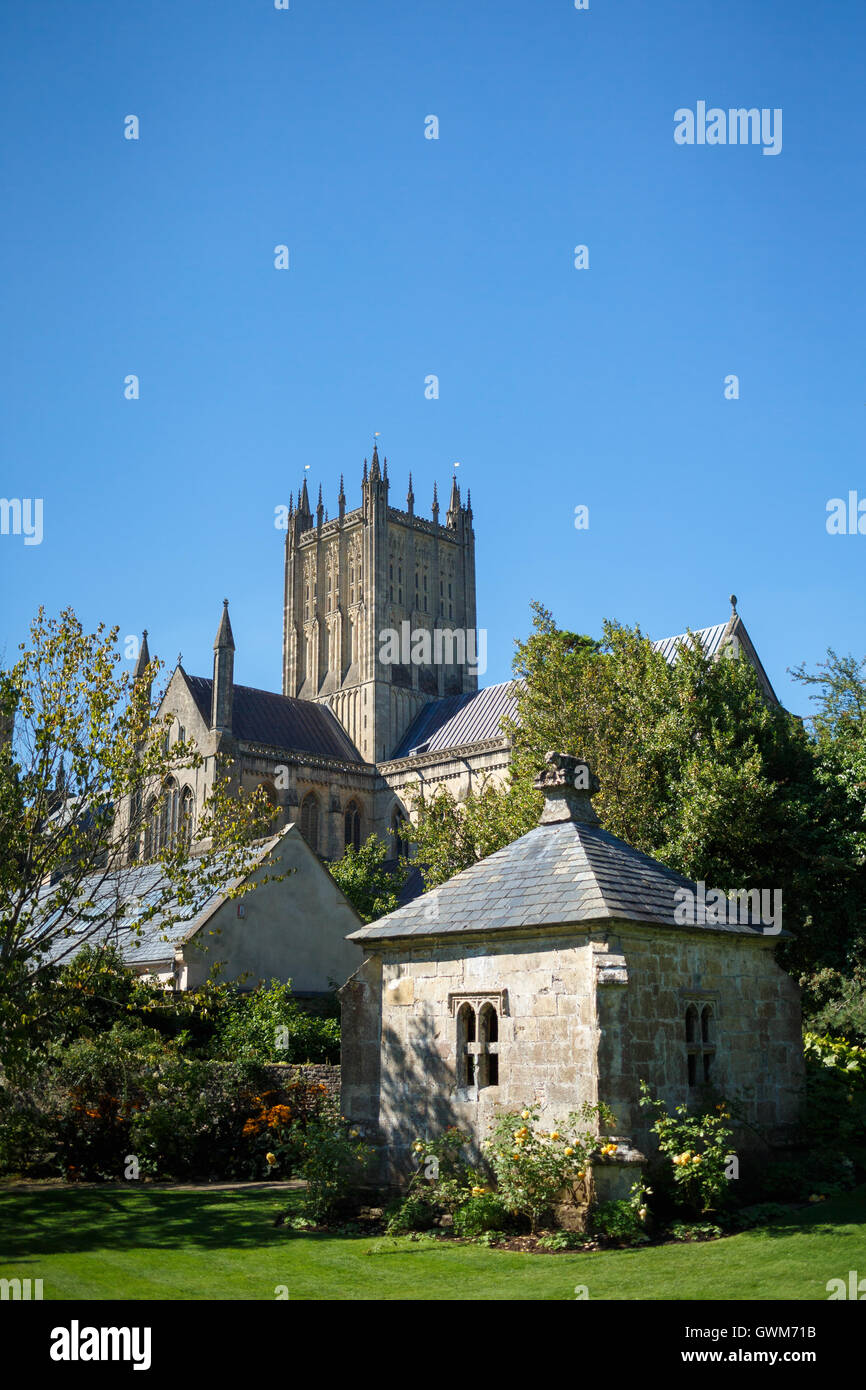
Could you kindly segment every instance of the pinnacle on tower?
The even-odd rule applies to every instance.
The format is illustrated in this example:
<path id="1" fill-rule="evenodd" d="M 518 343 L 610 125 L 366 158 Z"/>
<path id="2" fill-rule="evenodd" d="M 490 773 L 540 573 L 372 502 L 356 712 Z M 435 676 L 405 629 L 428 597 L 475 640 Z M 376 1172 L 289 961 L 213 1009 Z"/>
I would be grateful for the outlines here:
<path id="1" fill-rule="evenodd" d="M 138 657 L 133 675 L 133 680 L 136 681 L 142 678 L 150 661 L 150 657 L 147 639 L 148 634 L 148 630 L 144 628 Z"/>
<path id="2" fill-rule="evenodd" d="M 378 452 L 377 443 L 374 443 L 370 473 L 370 481 L 381 481 L 381 476 Z"/>
<path id="3" fill-rule="evenodd" d="M 368 470 L 367 459 L 365 456 L 364 460 L 363 471 L 362 484 L 366 486 L 368 479 Z"/>
<path id="4" fill-rule="evenodd" d="M 410 471 L 409 476 L 409 481 L 407 497 L 407 509 L 410 515 L 414 515 L 414 503 L 415 499 L 414 495 L 412 479 L 412 475 Z"/>
<path id="5" fill-rule="evenodd" d="M 345 503 L 344 481 L 344 477 L 341 471 L 340 480 L 340 488 L 338 500 Z"/>
<path id="6" fill-rule="evenodd" d="M 311 516 L 311 514 L 306 478 L 304 477 L 301 489 L 299 493 L 298 514 L 301 515 Z"/>
<path id="7" fill-rule="evenodd" d="M 223 601 L 224 606 L 217 634 L 214 643 L 214 650 L 225 648 L 235 651 L 235 646 L 228 611 L 229 601 L 226 597 Z"/>
<path id="8" fill-rule="evenodd" d="M 316 507 L 317 523 L 320 528 L 321 527 L 323 518 L 324 510 L 322 494 L 322 487 L 320 482 L 319 486 L 317 508 Z"/>
<path id="9" fill-rule="evenodd" d="M 434 522 L 438 524 L 439 516 L 439 508 L 437 486 L 435 479 L 434 481 L 434 486 L 432 510 L 432 515 Z"/>

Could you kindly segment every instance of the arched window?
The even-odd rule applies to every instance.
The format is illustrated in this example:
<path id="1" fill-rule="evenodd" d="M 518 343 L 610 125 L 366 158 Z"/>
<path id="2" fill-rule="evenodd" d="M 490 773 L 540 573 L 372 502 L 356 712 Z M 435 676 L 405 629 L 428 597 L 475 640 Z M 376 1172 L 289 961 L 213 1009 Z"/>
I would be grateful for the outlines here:
<path id="1" fill-rule="evenodd" d="M 482 1005 L 479 1015 L 479 1026 L 478 1083 L 479 1089 L 486 1086 L 499 1086 L 499 1060 L 498 1015 L 493 1003 L 486 1002 Z"/>
<path id="2" fill-rule="evenodd" d="M 345 848 L 352 846 L 356 851 L 360 848 L 361 838 L 361 813 L 358 804 L 353 800 L 348 805 L 345 812 Z"/>
<path id="3" fill-rule="evenodd" d="M 301 806 L 301 813 L 300 818 L 301 832 L 308 845 L 313 851 L 318 852 L 319 842 L 319 803 L 315 794 L 311 792 L 305 796 Z"/>
<path id="4" fill-rule="evenodd" d="M 391 822 L 391 833 L 394 845 L 394 852 L 397 857 L 407 858 L 409 854 L 409 844 L 404 832 L 406 817 L 399 807 L 395 807 L 392 813 Z"/>
<path id="5" fill-rule="evenodd" d="M 145 862 L 149 862 L 154 856 L 156 851 L 155 847 L 156 805 L 155 799 L 151 797 L 148 802 L 144 815 L 143 858 Z"/>
<path id="6" fill-rule="evenodd" d="M 187 849 L 191 846 L 195 815 L 195 798 L 191 787 L 185 786 L 181 794 L 178 827 L 178 835 L 181 845 Z"/>
<path id="7" fill-rule="evenodd" d="M 472 1088 L 475 1084 L 476 1013 L 471 1004 L 463 1003 L 458 1010 L 457 1019 L 457 1085 L 462 1088 Z"/>
<path id="8" fill-rule="evenodd" d="M 693 1002 L 687 1005 L 685 1017 L 688 1086 L 693 1087 L 711 1082 L 712 1065 L 715 1054 L 714 1021 L 712 1004 L 706 1003 L 700 1005 Z"/>

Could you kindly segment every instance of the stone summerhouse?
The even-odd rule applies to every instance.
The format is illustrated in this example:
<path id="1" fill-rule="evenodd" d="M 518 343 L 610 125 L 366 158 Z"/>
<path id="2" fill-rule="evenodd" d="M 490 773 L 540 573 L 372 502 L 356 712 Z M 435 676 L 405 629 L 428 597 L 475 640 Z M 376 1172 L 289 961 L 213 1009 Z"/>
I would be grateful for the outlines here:
<path id="1" fill-rule="evenodd" d="M 647 1112 L 637 1105 L 643 1079 L 668 1106 L 707 1100 L 707 1088 L 743 1102 L 748 1119 L 772 1144 L 786 1141 L 796 1120 L 803 1068 L 798 987 L 773 957 L 778 938 L 750 919 L 716 924 L 701 906 L 697 886 L 600 828 L 589 798 L 595 780 L 585 762 L 548 754 L 548 769 L 538 783 L 546 793 L 541 823 L 529 833 L 401 909 L 351 934 L 366 958 L 343 989 L 342 1110 L 380 1146 L 382 1182 L 399 1183 L 412 1168 L 411 1143 L 420 1135 L 434 1136 L 450 1124 L 469 1132 L 477 1149 L 497 1111 L 515 1109 L 537 1097 L 547 1124 L 588 1102 L 605 1102 L 616 1115 L 617 1159 L 599 1171 L 599 1191 L 625 1196 L 642 1156 L 653 1149 Z M 695 925 L 678 925 L 677 889 L 696 893 Z"/>

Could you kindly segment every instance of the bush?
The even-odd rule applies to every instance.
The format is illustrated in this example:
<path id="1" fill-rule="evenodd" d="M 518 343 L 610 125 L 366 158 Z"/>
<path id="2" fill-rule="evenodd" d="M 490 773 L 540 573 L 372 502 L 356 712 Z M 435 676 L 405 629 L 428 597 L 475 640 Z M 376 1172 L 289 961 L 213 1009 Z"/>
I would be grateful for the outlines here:
<path id="1" fill-rule="evenodd" d="M 592 1233 L 611 1243 L 628 1246 L 647 1243 L 649 1239 L 633 1202 L 628 1200 L 607 1201 L 594 1208 L 591 1214 Z"/>
<path id="2" fill-rule="evenodd" d="M 436 1204 L 427 1193 L 416 1189 L 391 1205 L 388 1210 L 386 1228 L 387 1234 L 396 1236 L 415 1231 L 426 1231 L 435 1226 L 440 1213 Z"/>
<path id="3" fill-rule="evenodd" d="M 326 1017 L 306 1012 L 292 995 L 291 986 L 272 979 L 271 984 L 246 993 L 236 990 L 230 993 L 219 1011 L 209 1055 L 214 1058 L 320 1063 L 338 1063 L 340 1054 L 340 1025 L 337 1017 Z"/>
<path id="4" fill-rule="evenodd" d="M 699 1216 L 722 1206 L 729 1196 L 727 1176 L 728 1158 L 734 1155 L 731 1145 L 732 1131 L 725 1122 L 732 1116 L 726 1101 L 716 1104 L 716 1112 L 692 1114 L 685 1103 L 677 1106 L 673 1115 L 669 1115 L 662 1101 L 653 1099 L 645 1082 L 641 1082 L 639 1105 L 652 1108 L 656 1118 L 651 1127 L 658 1137 L 660 1153 L 670 1156 L 673 1167 L 673 1176 L 681 1201 Z"/>
<path id="5" fill-rule="evenodd" d="M 586 1103 L 580 1111 L 571 1113 L 566 1124 L 556 1122 L 552 1130 L 546 1132 L 538 1127 L 539 1107 L 535 1105 L 498 1117 L 485 1147 L 496 1175 L 498 1194 L 508 1211 L 528 1218 L 533 1235 L 541 1218 L 554 1204 L 563 1192 L 570 1194 L 574 1201 L 585 1201 L 588 1193 L 588 1176 L 592 1156 L 599 1150 L 605 1155 L 607 1148 L 597 1136 L 594 1128 L 578 1129 L 592 1122 L 613 1123 L 613 1117 L 607 1108 Z"/>
<path id="6" fill-rule="evenodd" d="M 510 1214 L 504 1203 L 493 1193 L 485 1193 L 470 1197 L 458 1207 L 453 1216 L 453 1227 L 455 1235 L 466 1238 L 474 1237 L 486 1232 L 500 1232 L 508 1229 Z"/>
<path id="7" fill-rule="evenodd" d="M 666 1233 L 671 1239 L 681 1242 L 695 1242 L 719 1238 L 723 1233 L 721 1227 L 711 1223 L 690 1223 L 674 1222 L 667 1229 Z"/>
<path id="8" fill-rule="evenodd" d="M 293 1129 L 294 1171 L 308 1183 L 301 1203 L 304 1215 L 322 1224 L 339 1213 L 362 1180 L 372 1156 L 372 1149 L 361 1138 L 357 1130 L 349 1129 L 347 1122 L 336 1116 L 324 1114 L 309 1120 L 304 1128 Z"/>

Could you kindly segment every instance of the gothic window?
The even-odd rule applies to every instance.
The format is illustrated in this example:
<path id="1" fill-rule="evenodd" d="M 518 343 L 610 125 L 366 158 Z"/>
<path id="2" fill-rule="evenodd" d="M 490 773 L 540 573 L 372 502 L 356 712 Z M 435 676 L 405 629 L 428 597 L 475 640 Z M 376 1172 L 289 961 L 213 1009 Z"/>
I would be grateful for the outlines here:
<path id="1" fill-rule="evenodd" d="M 154 856 L 155 851 L 154 842 L 154 829 L 156 822 L 156 803 L 154 798 L 150 798 L 147 804 L 144 819 L 144 838 L 143 858 L 145 862 L 149 862 Z"/>
<path id="2" fill-rule="evenodd" d="M 688 1086 L 692 1087 L 709 1084 L 712 1078 L 712 1067 L 715 1054 L 714 1025 L 713 1009 L 711 1004 L 706 1003 L 701 1006 L 693 1002 L 686 1007 L 685 1022 Z"/>
<path id="3" fill-rule="evenodd" d="M 195 799 L 191 788 L 187 786 L 183 790 L 180 801 L 180 808 L 178 824 L 178 834 L 180 842 L 184 847 L 189 848 L 191 844 L 195 813 Z"/>
<path id="4" fill-rule="evenodd" d="M 302 834 L 308 845 L 313 851 L 318 852 L 319 830 L 319 803 L 315 794 L 311 792 L 305 796 L 301 806 L 300 825 Z"/>
<path id="5" fill-rule="evenodd" d="M 354 799 L 348 805 L 345 812 L 345 848 L 351 846 L 356 850 L 360 849 L 361 837 L 361 811 Z"/>
<path id="6" fill-rule="evenodd" d="M 482 1005 L 479 1015 L 479 1051 L 477 1060 L 479 1089 L 486 1086 L 495 1086 L 499 1085 L 498 1028 L 498 1015 L 493 1003 L 486 1002 Z"/>
<path id="7" fill-rule="evenodd" d="M 407 818 L 400 809 L 395 807 L 391 819 L 391 833 L 395 848 L 395 853 L 398 857 L 407 858 L 409 853 L 409 844 L 403 832 L 403 827 Z"/>
<path id="8" fill-rule="evenodd" d="M 467 1002 L 460 1006 L 457 1016 L 457 1085 L 462 1088 L 475 1087 L 475 1070 L 476 1016 L 474 1008 Z"/>
<path id="9" fill-rule="evenodd" d="M 457 1030 L 456 1048 L 457 1064 L 457 1083 L 459 1088 L 474 1088 L 477 1092 L 489 1086 L 499 1086 L 499 1057 L 498 1012 L 495 1004 L 486 1000 L 476 1009 L 476 1002 L 465 1001 L 460 1004 L 456 1014 Z"/>

